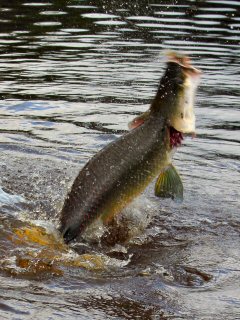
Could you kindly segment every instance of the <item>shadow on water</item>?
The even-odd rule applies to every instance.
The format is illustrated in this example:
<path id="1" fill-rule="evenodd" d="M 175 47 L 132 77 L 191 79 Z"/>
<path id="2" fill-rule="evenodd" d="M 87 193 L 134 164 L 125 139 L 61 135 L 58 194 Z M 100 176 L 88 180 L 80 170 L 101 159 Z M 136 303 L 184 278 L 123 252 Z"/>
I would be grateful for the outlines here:
<path id="1" fill-rule="evenodd" d="M 239 83 L 240 79 L 239 54 L 240 28 L 239 1 L 209 0 L 195 1 L 159 0 L 137 1 L 82 0 L 10 1 L 2 0 L 0 4 L 0 184 L 0 276 L 1 318 L 6 319 L 24 319 L 28 317 L 52 319 L 68 318 L 97 319 L 240 319 L 240 293 L 239 288 L 240 272 L 239 255 L 240 213 L 239 118 Z M 93 227 L 84 243 L 65 246 L 57 230 L 60 210 L 67 192 L 79 170 L 93 154 L 127 130 L 127 123 L 135 116 L 147 109 L 156 89 L 164 68 L 164 52 L 169 49 L 182 51 L 191 56 L 194 64 L 203 71 L 202 82 L 197 95 L 197 139 L 186 138 L 182 147 L 173 158 L 181 173 L 185 190 L 183 203 L 179 205 L 168 201 L 160 201 L 153 196 L 152 185 L 125 213 L 111 233 L 110 228 L 99 242 L 100 224 Z"/>

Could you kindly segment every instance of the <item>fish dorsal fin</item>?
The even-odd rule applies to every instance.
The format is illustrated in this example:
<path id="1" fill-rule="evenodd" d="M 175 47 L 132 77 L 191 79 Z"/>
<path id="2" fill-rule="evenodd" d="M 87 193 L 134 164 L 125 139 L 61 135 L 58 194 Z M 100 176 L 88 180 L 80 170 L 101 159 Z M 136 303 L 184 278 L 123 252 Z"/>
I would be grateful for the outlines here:
<path id="1" fill-rule="evenodd" d="M 183 185 L 180 177 L 175 167 L 171 164 L 167 167 L 167 169 L 160 173 L 159 177 L 157 179 L 155 186 L 155 195 L 162 198 L 170 198 L 178 202 L 182 202 L 183 200 Z"/>
<path id="2" fill-rule="evenodd" d="M 128 126 L 130 130 L 133 129 L 134 129 L 140 126 L 148 119 L 150 114 L 150 110 L 147 110 L 147 111 L 141 114 L 135 118 L 130 122 L 129 122 Z"/>

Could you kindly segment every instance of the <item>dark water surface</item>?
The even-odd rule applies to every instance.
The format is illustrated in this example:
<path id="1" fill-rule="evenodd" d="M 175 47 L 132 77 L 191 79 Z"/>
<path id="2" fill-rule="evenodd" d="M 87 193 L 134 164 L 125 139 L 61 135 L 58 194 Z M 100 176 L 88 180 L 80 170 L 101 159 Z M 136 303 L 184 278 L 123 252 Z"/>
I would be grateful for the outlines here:
<path id="1" fill-rule="evenodd" d="M 240 112 L 239 105 L 240 85 L 240 2 L 224 0 L 188 1 L 135 0 L 126 2 L 113 0 L 84 0 L 12 1 L 0 0 L 0 9 L 0 230 L 0 319 L 230 319 L 240 319 L 240 148 L 239 128 Z M 169 200 L 161 201 L 153 196 L 152 186 L 128 209 L 129 223 L 132 233 L 124 243 L 116 245 L 108 242 L 102 247 L 87 239 L 87 254 L 80 255 L 76 244 L 69 248 L 62 245 L 56 230 L 60 210 L 65 196 L 80 168 L 98 150 L 127 129 L 127 124 L 134 116 L 147 109 L 164 69 L 164 53 L 166 49 L 180 50 L 190 55 L 194 64 L 204 72 L 197 97 L 196 113 L 197 119 L 197 139 L 187 138 L 173 160 L 181 173 L 185 188 L 184 203 L 176 204 Z M 90 235 L 98 240 L 98 232 L 93 230 Z"/>

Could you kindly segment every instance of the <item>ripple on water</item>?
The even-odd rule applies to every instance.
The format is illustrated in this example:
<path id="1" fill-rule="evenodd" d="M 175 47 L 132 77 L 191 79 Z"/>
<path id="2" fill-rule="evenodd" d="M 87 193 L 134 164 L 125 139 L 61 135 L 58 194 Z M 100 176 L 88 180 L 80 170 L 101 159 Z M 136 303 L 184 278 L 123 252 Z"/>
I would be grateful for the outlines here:
<path id="1" fill-rule="evenodd" d="M 69 33 L 79 33 L 86 32 L 90 31 L 88 29 L 78 28 L 64 28 L 62 29 L 61 30 L 61 31 Z"/>
<path id="2" fill-rule="evenodd" d="M 207 8 L 209 7 L 203 8 L 205 7 L 198 9 L 201 11 L 218 12 L 222 12 L 226 13 L 230 12 L 234 12 L 238 9 L 236 8 L 221 7 Z"/>
<path id="3" fill-rule="evenodd" d="M 38 14 L 43 15 L 51 15 L 55 16 L 59 15 L 63 15 L 67 14 L 67 12 L 61 11 L 43 11 Z"/>
<path id="4" fill-rule="evenodd" d="M 156 15 L 160 15 L 168 17 L 169 16 L 181 16 L 185 15 L 185 12 L 177 12 L 171 11 L 173 12 L 167 11 L 155 11 L 154 14 Z"/>
<path id="5" fill-rule="evenodd" d="M 213 4 L 221 4 L 225 6 L 229 6 L 227 5 L 232 6 L 230 5 L 236 6 L 240 6 L 240 5 L 239 1 L 233 1 L 229 0 L 231 1 L 219 0 L 208 0 L 208 3 Z"/>
<path id="6" fill-rule="evenodd" d="M 31 6 L 36 7 L 34 6 L 38 7 L 47 6 L 52 6 L 52 3 L 44 2 L 46 3 L 42 2 L 28 2 L 21 4 L 24 6 Z"/>
<path id="7" fill-rule="evenodd" d="M 97 7 L 96 6 L 88 5 L 68 5 L 67 8 L 78 9 L 97 9 Z"/>
<path id="8" fill-rule="evenodd" d="M 109 18 L 107 19 L 119 18 L 119 16 L 110 14 L 105 14 L 101 13 L 103 14 L 97 13 L 85 13 L 87 14 L 82 14 L 82 17 L 94 19 L 105 19 Z"/>
<path id="9" fill-rule="evenodd" d="M 118 26 L 127 24 L 127 23 L 123 21 L 111 20 L 105 20 L 101 21 L 95 21 L 94 23 L 98 25 L 113 26 Z"/>
<path id="10" fill-rule="evenodd" d="M 46 21 L 42 22 L 36 22 L 32 24 L 36 26 L 48 27 L 55 26 L 59 26 L 63 24 L 61 22 L 53 21 Z"/>

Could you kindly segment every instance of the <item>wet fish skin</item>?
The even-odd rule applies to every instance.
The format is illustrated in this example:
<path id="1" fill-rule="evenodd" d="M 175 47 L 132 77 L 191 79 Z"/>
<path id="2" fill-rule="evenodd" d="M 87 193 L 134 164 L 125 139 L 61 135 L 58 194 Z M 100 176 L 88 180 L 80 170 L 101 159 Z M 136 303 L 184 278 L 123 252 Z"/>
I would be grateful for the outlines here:
<path id="1" fill-rule="evenodd" d="M 97 153 L 83 168 L 75 180 L 71 190 L 65 200 L 61 214 L 60 223 L 60 231 L 67 243 L 80 236 L 91 222 L 100 216 L 105 222 L 110 220 L 114 215 L 119 213 L 127 204 L 143 191 L 152 180 L 165 168 L 175 169 L 171 164 L 172 151 L 175 145 L 174 136 L 170 137 L 171 127 L 175 128 L 175 133 L 179 131 L 188 132 L 195 128 L 195 119 L 193 111 L 193 100 L 195 92 L 195 87 L 190 85 L 189 76 L 200 73 L 197 69 L 193 68 L 185 58 L 172 55 L 167 65 L 166 71 L 160 82 L 156 95 L 148 111 L 129 127 L 135 128 L 108 145 Z M 169 190 L 163 192 L 159 189 L 165 180 L 162 174 L 156 185 L 155 194 L 160 196 L 169 195 Z M 175 170 L 174 174 L 166 175 L 170 178 L 173 177 L 178 179 L 177 183 L 182 185 L 180 178 Z M 185 126 L 183 113 L 190 110 L 190 115 L 187 119 L 187 126 Z M 174 186 L 175 181 L 170 181 L 169 185 Z M 166 182 L 164 191 L 169 186 Z M 177 134 L 177 139 L 182 136 Z"/>
<path id="2" fill-rule="evenodd" d="M 65 201 L 61 215 L 61 226 L 60 231 L 63 235 L 66 243 L 80 235 L 91 222 L 101 215 L 105 220 L 109 220 L 139 194 L 141 193 L 160 171 L 164 167 L 170 162 L 169 151 L 168 153 L 169 137 L 167 127 L 163 118 L 159 119 L 151 116 L 143 125 L 129 132 L 108 145 L 94 156 L 85 166 L 80 172 L 73 184 L 72 189 Z"/>

